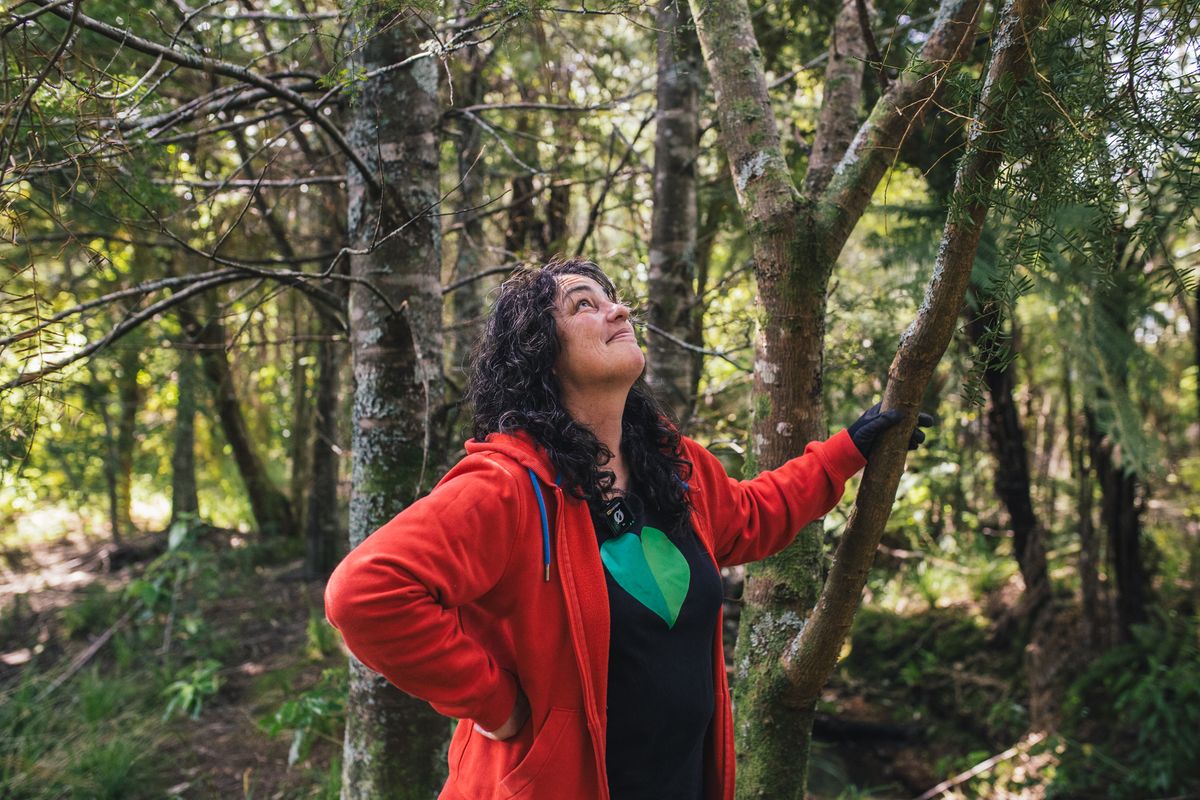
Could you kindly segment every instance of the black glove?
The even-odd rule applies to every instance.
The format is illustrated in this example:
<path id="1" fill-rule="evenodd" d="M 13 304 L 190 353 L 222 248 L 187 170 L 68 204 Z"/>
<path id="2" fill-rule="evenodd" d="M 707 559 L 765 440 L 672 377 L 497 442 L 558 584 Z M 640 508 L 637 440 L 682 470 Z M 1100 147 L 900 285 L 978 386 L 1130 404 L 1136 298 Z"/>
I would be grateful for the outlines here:
<path id="1" fill-rule="evenodd" d="M 899 421 L 903 416 L 901 409 L 892 409 L 880 414 L 881 403 L 876 403 L 849 427 L 848 431 L 855 445 L 865 458 L 868 457 L 880 435 Z M 925 433 L 919 428 L 933 425 L 934 421 L 932 416 L 926 413 L 919 413 L 917 426 L 913 431 L 908 444 L 908 450 L 915 450 L 925 439 Z"/>

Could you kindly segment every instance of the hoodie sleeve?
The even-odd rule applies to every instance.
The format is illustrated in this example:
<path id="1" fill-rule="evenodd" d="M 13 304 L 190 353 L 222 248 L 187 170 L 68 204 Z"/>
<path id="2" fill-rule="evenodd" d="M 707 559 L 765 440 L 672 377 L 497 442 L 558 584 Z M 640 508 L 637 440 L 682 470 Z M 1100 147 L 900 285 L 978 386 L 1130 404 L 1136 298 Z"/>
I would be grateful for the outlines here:
<path id="1" fill-rule="evenodd" d="M 720 566 L 729 566 L 762 559 L 783 549 L 791 542 L 803 526 L 827 513 L 843 496 L 846 481 L 867 463 L 845 429 L 827 440 L 808 444 L 802 454 L 774 470 L 764 472 L 750 480 L 740 481 L 728 477 L 721 462 L 700 444 L 689 442 L 695 481 L 699 481 L 700 505 L 712 530 L 714 553 Z"/>
<path id="2" fill-rule="evenodd" d="M 505 724 L 517 700 L 517 683 L 476 640 L 463 631 L 455 609 L 484 595 L 502 579 L 521 525 L 528 523 L 526 492 L 515 475 L 491 457 L 467 457 L 427 497 L 418 500 L 365 539 L 336 567 L 325 588 L 325 616 L 341 633 L 348 649 L 363 663 L 401 689 L 430 703 L 438 712 L 451 717 L 473 720 L 488 731 Z"/>

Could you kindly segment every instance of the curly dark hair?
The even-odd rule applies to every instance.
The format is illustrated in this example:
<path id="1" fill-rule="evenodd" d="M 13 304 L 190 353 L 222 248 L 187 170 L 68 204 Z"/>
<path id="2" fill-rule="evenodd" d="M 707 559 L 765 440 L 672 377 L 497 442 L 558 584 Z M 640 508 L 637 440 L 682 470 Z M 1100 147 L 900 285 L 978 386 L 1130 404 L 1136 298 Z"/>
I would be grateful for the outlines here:
<path id="1" fill-rule="evenodd" d="M 574 420 L 562 403 L 559 384 L 552 371 L 561 349 L 553 313 L 559 290 L 557 277 L 571 273 L 594 279 L 612 301 L 618 300 L 614 284 L 595 263 L 581 258 L 555 259 L 539 267 L 521 267 L 502 285 L 472 359 L 467 398 L 474 410 L 473 437 L 482 442 L 489 434 L 526 431 L 545 450 L 559 474 L 563 488 L 586 500 L 593 511 L 599 513 L 604 494 L 612 489 L 616 474 L 603 468 L 613 455 L 587 427 Z M 681 456 L 680 435 L 640 375 L 630 390 L 623 413 L 622 449 L 640 498 L 658 508 L 673 529 L 686 517 L 686 481 L 691 475 L 691 463 Z"/>

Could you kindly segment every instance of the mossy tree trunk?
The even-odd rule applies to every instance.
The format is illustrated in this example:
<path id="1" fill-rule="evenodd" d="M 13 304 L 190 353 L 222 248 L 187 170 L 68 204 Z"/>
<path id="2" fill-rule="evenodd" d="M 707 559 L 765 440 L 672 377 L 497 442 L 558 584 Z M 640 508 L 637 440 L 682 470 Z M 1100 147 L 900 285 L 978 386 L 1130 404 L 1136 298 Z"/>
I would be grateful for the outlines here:
<path id="1" fill-rule="evenodd" d="M 868 464 L 819 601 L 784 660 L 784 669 L 798 697 L 806 703 L 814 703 L 835 662 L 853 618 L 883 530 L 889 517 L 906 458 L 908 440 L 930 380 L 953 335 L 966 294 L 986 213 L 1004 155 L 1002 139 L 1008 103 L 1024 80 L 1029 65 L 1030 37 L 1044 10 L 1043 0 L 1008 0 L 994 31 L 991 57 L 985 73 L 976 117 L 970 121 L 964 154 L 960 162 L 937 258 L 918 316 L 902 337 L 890 369 L 882 409 L 900 409 L 904 420 L 881 436 Z"/>
<path id="2" fill-rule="evenodd" d="M 827 436 L 821 405 L 826 291 L 838 257 L 904 137 L 918 127 L 949 72 L 971 50 L 979 0 L 944 0 L 916 65 L 893 80 L 863 121 L 858 118 L 864 62 L 852 54 L 863 51 L 864 27 L 853 2 L 844 2 L 834 28 L 826 77 L 827 91 L 802 193 L 795 185 L 783 155 L 748 5 L 744 0 L 691 0 L 691 8 L 716 98 L 721 137 L 751 241 L 758 287 L 754 422 L 747 473 L 776 467 L 799 453 L 807 442 Z M 822 539 L 820 522 L 806 527 L 788 550 L 749 568 L 736 660 L 735 700 L 740 797 L 803 797 L 815 694 L 798 693 L 780 667 L 821 594 Z"/>
<path id="3" fill-rule="evenodd" d="M 657 97 L 653 211 L 649 255 L 648 315 L 651 328 L 646 335 L 649 381 L 676 421 L 685 431 L 695 403 L 697 363 L 686 345 L 699 346 L 695 337 L 697 233 L 697 201 L 696 168 L 700 139 L 699 102 L 702 66 L 699 48 L 686 5 L 676 0 L 660 0 L 657 16 Z"/>
<path id="4" fill-rule="evenodd" d="M 457 201 L 461 209 L 456 216 L 454 228 L 455 254 L 449 283 L 455 287 L 449 297 L 449 335 L 445 343 L 448 370 L 447 379 L 461 393 L 466 383 L 466 368 L 472 344 L 483 329 L 484 299 L 487 284 L 481 280 L 468 280 L 485 268 L 486 242 L 482 210 L 486 169 L 483 159 L 482 128 L 470 119 L 462 117 L 455 138 L 459 183 Z M 459 62 L 463 64 L 463 73 L 457 77 L 457 93 L 464 105 L 482 104 L 486 87 L 484 71 L 490 59 L 490 52 L 476 46 L 468 50 Z"/>
<path id="5" fill-rule="evenodd" d="M 328 321 L 322 320 L 319 324 L 320 335 L 316 349 L 316 403 L 311 444 L 311 484 L 308 488 L 308 511 L 305 522 L 306 548 L 305 575 L 315 579 L 328 577 L 337 563 L 339 534 L 342 529 L 338 498 L 339 460 L 342 449 L 339 445 L 338 426 L 340 383 L 339 379 L 340 365 L 345 354 L 345 343 L 334 340 L 334 329 Z"/>
<path id="6" fill-rule="evenodd" d="M 442 400 L 440 255 L 438 141 L 438 60 L 425 57 L 360 82 L 352 109 L 347 138 L 371 171 L 366 177 L 351 166 L 348 171 L 348 234 L 352 249 L 351 276 L 371 284 L 354 283 L 349 297 L 354 387 L 352 438 L 353 468 L 349 526 L 350 546 L 355 546 L 427 490 L 439 458 L 428 452 L 431 413 Z M 342 798 L 361 800 L 384 798 L 432 798 L 444 777 L 444 747 L 449 725 L 425 703 L 403 693 L 352 658 L 344 753 Z M 372 4 L 347 9 L 357 24 L 351 67 L 368 74 L 420 51 L 420 24 L 412 11 L 396 16 Z"/>
<path id="7" fill-rule="evenodd" d="M 173 435 L 172 466 L 172 487 L 170 527 L 187 515 L 191 515 L 194 519 L 199 512 L 195 462 L 195 419 L 197 407 L 197 372 L 196 357 L 185 337 L 181 337 L 177 348 L 176 385 L 177 397 Z"/>

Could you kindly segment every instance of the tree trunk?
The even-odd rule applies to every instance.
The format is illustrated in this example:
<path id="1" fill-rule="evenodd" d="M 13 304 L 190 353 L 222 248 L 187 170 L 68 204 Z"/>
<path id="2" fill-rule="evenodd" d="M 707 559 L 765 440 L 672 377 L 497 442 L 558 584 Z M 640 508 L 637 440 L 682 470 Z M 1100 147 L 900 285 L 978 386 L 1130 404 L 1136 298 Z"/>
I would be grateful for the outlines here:
<path id="1" fill-rule="evenodd" d="M 348 173 L 348 229 L 352 248 L 365 254 L 351 256 L 351 275 L 371 281 L 378 294 L 355 282 L 350 295 L 351 338 L 355 379 L 352 434 L 353 468 L 349 537 L 352 548 L 422 494 L 432 482 L 427 465 L 440 461 L 428 454 L 431 409 L 442 398 L 440 256 L 438 147 L 438 88 L 440 63 L 435 59 L 419 59 L 402 69 L 393 69 L 361 82 L 349 125 L 349 141 L 377 179 L 383 196 L 376 195 L 367 178 L 352 167 Z M 445 776 L 443 749 L 450 726 L 427 704 L 403 693 L 352 658 L 341 797 L 347 800 L 385 798 L 432 798 Z M 371 73 L 420 50 L 418 23 L 409 12 L 395 18 L 383 14 L 387 27 L 356 31 L 353 67 Z M 373 6 L 354 11 L 354 20 L 375 19 Z"/>
<path id="2" fill-rule="evenodd" d="M 853 138 L 858 127 L 863 81 L 864 64 L 867 57 L 867 46 L 862 33 L 856 0 L 842 0 L 840 10 L 834 24 L 822 91 L 822 103 L 808 168 L 805 177 L 805 192 L 811 195 L 821 192 L 830 182 L 835 168 Z"/>
<path id="3" fill-rule="evenodd" d="M 483 219 L 479 213 L 484 191 L 485 169 L 481 159 L 482 139 L 480 126 L 467 121 L 457 142 L 457 156 L 461 210 L 456 216 L 457 233 L 456 248 L 451 283 L 467 279 L 479 272 L 484 264 L 482 256 L 486 247 Z M 458 286 L 450 294 L 451 333 L 446 342 L 448 373 L 447 378 L 461 389 L 467 378 L 466 369 L 471 347 L 483 327 L 485 281 L 475 280 Z M 478 48 L 472 48 L 465 58 L 468 69 L 459 82 L 465 105 L 482 104 L 485 88 L 482 72 L 488 60 Z"/>
<path id="4" fill-rule="evenodd" d="M 295 511 L 295 523 L 297 532 L 308 530 L 307 517 L 310 504 L 306 503 L 314 479 L 312 462 L 313 446 L 312 438 L 313 420 L 313 411 L 308 392 L 308 367 L 304 362 L 307 351 L 306 340 L 313 327 L 309 316 L 300 307 L 308 302 L 294 291 L 288 298 L 292 321 L 292 362 L 291 366 L 292 422 L 289 441 L 291 469 L 289 488 L 291 506 Z"/>
<path id="5" fill-rule="evenodd" d="M 233 452 L 234 460 L 244 484 L 259 531 L 265 535 L 297 535 L 288 499 L 272 482 L 259 456 L 243 415 L 236 388 L 236 381 L 227 357 L 224 327 L 215 317 L 204 325 L 186 305 L 180 305 L 178 311 L 189 338 L 198 348 L 204 374 L 209 384 L 221 429 Z"/>
<path id="6" fill-rule="evenodd" d="M 534 201 L 537 193 L 534 175 L 519 164 L 515 167 L 522 171 L 511 177 L 508 211 L 504 247 L 509 257 L 518 260 L 525 260 L 533 255 L 546 256 L 541 239 L 543 232 L 541 224 L 538 220 Z M 536 131 L 531 121 L 532 111 L 517 114 L 514 130 L 514 149 L 521 161 L 536 168 L 539 162 L 537 142 L 531 140 Z M 538 103 L 537 92 L 524 82 L 517 86 L 522 103 Z"/>
<path id="7" fill-rule="evenodd" d="M 177 401 L 173 437 L 172 468 L 172 501 L 169 528 L 189 514 L 194 519 L 199 514 L 195 462 L 195 418 L 197 407 L 197 389 L 196 358 L 184 336 L 177 345 L 178 360 L 176 370 Z"/>
<path id="8" fill-rule="evenodd" d="M 1137 474 L 1122 466 L 1112 438 L 1100 431 L 1093 418 L 1088 427 L 1092 465 L 1101 489 L 1100 519 L 1107 536 L 1109 562 L 1116 588 L 1116 607 L 1117 639 L 1121 642 L 1132 641 L 1131 626 L 1147 620 L 1147 581 L 1141 551 L 1141 521 L 1142 505 Z"/>
<path id="9" fill-rule="evenodd" d="M 786 669 L 801 696 L 813 702 L 835 664 L 840 647 L 848 631 L 892 505 L 907 454 L 907 445 L 925 389 L 951 338 L 965 296 L 990 196 L 1003 156 L 1001 148 L 1007 102 L 1022 81 L 1028 68 L 1029 32 L 1035 28 L 1043 10 L 1040 0 L 1009 0 L 993 37 L 993 51 L 987 70 L 977 118 L 972 121 L 936 263 L 918 317 L 901 338 L 900 346 L 891 367 L 882 409 L 902 409 L 905 419 L 883 435 L 872 453 L 818 604 L 786 661 Z"/>
<path id="10" fill-rule="evenodd" d="M 140 364 L 140 354 L 134 336 L 126 340 L 118 351 L 116 385 L 119 412 L 116 419 L 115 448 L 116 511 L 115 519 L 120 531 L 114 531 L 114 538 L 127 533 L 135 533 L 131 513 L 133 466 L 136 428 L 136 415 L 142 399 L 142 393 L 137 381 Z"/>
<path id="11" fill-rule="evenodd" d="M 569 183 L 552 183 L 548 191 L 546 222 L 544 229 L 545 253 L 550 254 L 560 253 L 565 249 L 570 232 L 571 187 Z M 561 128 L 556 128 L 556 134 L 579 135 L 573 131 L 561 131 Z"/>
<path id="12" fill-rule="evenodd" d="M 653 212 L 649 253 L 648 317 L 652 329 L 647 333 L 649 382 L 682 430 L 686 429 L 695 401 L 695 359 L 681 342 L 697 346 L 700 342 L 694 339 L 697 219 L 696 163 L 699 153 L 699 106 L 701 58 L 687 8 L 676 0 L 660 0 L 656 24 L 658 31 L 657 98 Z"/>
<path id="13" fill-rule="evenodd" d="M 312 441 L 311 469 L 312 481 L 308 489 L 308 512 L 306 522 L 306 555 L 305 574 L 312 579 L 326 579 L 337 563 L 341 517 L 338 502 L 339 456 L 342 451 L 338 445 L 339 383 L 340 354 L 344 345 L 332 340 L 333 331 L 327 323 L 321 323 L 322 335 L 317 343 L 316 405 Z"/>
<path id="14" fill-rule="evenodd" d="M 108 390 L 100 381 L 94 369 L 89 369 L 91 380 L 83 384 L 83 394 L 87 403 L 95 408 L 104 425 L 104 456 L 102 461 L 107 493 L 110 528 L 113 542 L 118 545 L 122 542 L 120 515 L 120 502 L 118 498 L 117 453 L 115 432 L 108 406 Z"/>
<path id="15" fill-rule="evenodd" d="M 1046 560 L 1044 534 L 1033 507 L 1028 457 L 1024 427 L 1014 400 L 1015 372 L 1011 363 L 999 366 L 993 363 L 982 374 L 988 393 L 986 420 L 989 443 L 996 462 L 995 488 L 1009 515 L 1013 536 L 1013 551 L 1025 584 L 1025 592 L 1021 605 L 1022 615 L 1032 619 L 1050 598 L 1050 588 Z M 983 308 L 969 310 L 966 328 L 972 343 L 978 347 L 988 348 L 986 331 L 998 324 L 999 312 L 996 306 L 985 302 Z"/>
<path id="16" fill-rule="evenodd" d="M 1072 475 L 1076 483 L 1077 499 L 1076 509 L 1079 522 L 1080 551 L 1077 568 L 1079 573 L 1081 587 L 1080 598 L 1082 610 L 1084 635 L 1088 651 L 1094 653 L 1101 652 L 1105 640 L 1103 620 L 1107 615 L 1103 613 L 1099 588 L 1099 547 L 1095 532 L 1092 514 L 1093 488 L 1090 471 L 1087 464 L 1087 452 L 1090 439 L 1086 429 L 1090 426 L 1090 415 L 1085 416 L 1083 436 L 1079 434 L 1073 406 L 1073 392 L 1069 365 L 1064 366 L 1064 394 L 1067 404 L 1069 448 L 1072 460 Z"/>
<path id="17" fill-rule="evenodd" d="M 753 441 L 748 449 L 747 474 L 777 466 L 798 453 L 808 441 L 826 437 L 821 401 L 826 291 L 836 260 L 905 135 L 918 128 L 949 70 L 970 52 L 979 0 L 945 0 L 913 72 L 900 75 L 880 98 L 866 120 L 859 126 L 855 107 L 841 106 L 834 91 L 825 98 L 830 107 L 816 138 L 821 152 L 839 159 L 827 176 L 806 181 L 807 194 L 799 194 L 783 156 L 749 10 L 744 0 L 715 3 L 691 0 L 691 9 L 716 97 L 721 137 L 752 244 L 758 291 L 759 326 L 756 339 Z M 803 797 L 815 696 L 798 693 L 779 667 L 812 610 L 820 588 L 823 537 L 820 522 L 805 527 L 789 550 L 749 568 L 736 660 L 735 700 L 740 797 Z M 838 48 L 838 38 L 855 36 L 844 6 L 832 47 Z M 855 62 L 841 61 L 838 70 L 852 71 Z"/>

